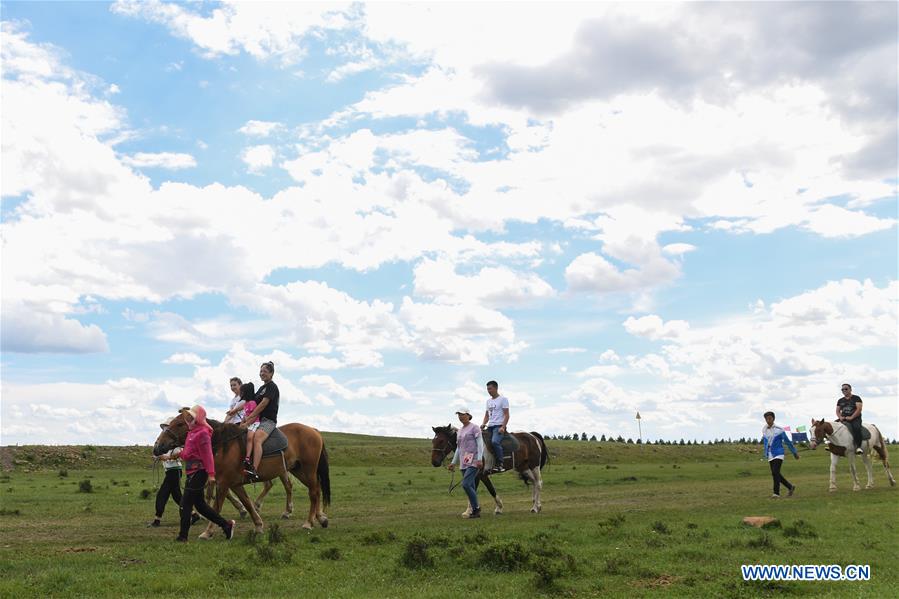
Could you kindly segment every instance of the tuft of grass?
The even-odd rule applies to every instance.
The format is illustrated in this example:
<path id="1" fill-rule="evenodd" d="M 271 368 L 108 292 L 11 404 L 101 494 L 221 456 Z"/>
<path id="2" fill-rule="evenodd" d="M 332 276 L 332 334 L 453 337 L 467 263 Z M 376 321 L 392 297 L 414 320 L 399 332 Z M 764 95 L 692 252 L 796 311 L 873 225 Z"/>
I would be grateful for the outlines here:
<path id="1" fill-rule="evenodd" d="M 68 472 L 67 469 L 60 469 L 58 472 L 58 476 L 61 477 L 66 477 L 68 476 Z"/>
<path id="2" fill-rule="evenodd" d="M 737 474 L 738 477 L 743 477 L 743 478 L 752 476 L 752 472 L 745 470 L 741 471 L 738 471 Z"/>
<path id="3" fill-rule="evenodd" d="M 747 547 L 754 549 L 773 549 L 775 545 L 767 533 L 766 533 L 761 536 L 754 539 L 749 540 L 746 544 Z"/>
<path id="4" fill-rule="evenodd" d="M 0 508 L 0 516 L 20 516 L 21 514 L 20 509 L 12 509 Z"/>
<path id="5" fill-rule="evenodd" d="M 422 569 L 434 565 L 434 558 L 428 553 L 429 544 L 427 539 L 420 535 L 416 535 L 407 542 L 404 550 L 400 558 L 400 564 L 410 569 Z"/>
<path id="6" fill-rule="evenodd" d="M 531 557 L 531 551 L 515 540 L 510 542 L 498 543 L 490 545 L 483 550 L 481 558 L 481 565 L 486 568 L 492 570 L 509 571 L 509 572 L 523 569 L 529 565 Z"/>
<path id="7" fill-rule="evenodd" d="M 785 537 L 800 538 L 817 538 L 818 535 L 813 526 L 804 520 L 800 519 L 795 521 L 792 525 L 783 528 L 783 533 Z"/>
<path id="8" fill-rule="evenodd" d="M 382 545 L 396 540 L 397 536 L 392 532 L 384 533 L 382 530 L 364 535 L 360 540 L 360 544 L 368 546 Z"/>
<path id="9" fill-rule="evenodd" d="M 670 534 L 670 530 L 664 522 L 660 521 L 657 521 L 652 524 L 651 528 L 654 532 L 667 535 Z"/>
<path id="10" fill-rule="evenodd" d="M 624 574 L 628 569 L 630 565 L 630 561 L 624 557 L 619 557 L 615 556 L 607 559 L 603 568 L 606 573 L 610 575 L 617 575 Z"/>
<path id="11" fill-rule="evenodd" d="M 79 492 L 88 493 L 94 492 L 91 481 L 87 479 L 85 479 L 79 482 Z"/>
<path id="12" fill-rule="evenodd" d="M 150 489 L 142 489 L 140 493 L 140 498 L 145 500 L 150 498 L 153 493 Z"/>
<path id="13" fill-rule="evenodd" d="M 278 523 L 273 523 L 268 527 L 267 534 L 267 539 L 270 544 L 276 544 L 281 543 L 284 539 L 284 533 L 282 532 Z"/>
<path id="14" fill-rule="evenodd" d="M 338 561 L 342 559 L 342 555 L 338 547 L 331 547 L 326 549 L 319 553 L 319 558 L 325 560 Z"/>

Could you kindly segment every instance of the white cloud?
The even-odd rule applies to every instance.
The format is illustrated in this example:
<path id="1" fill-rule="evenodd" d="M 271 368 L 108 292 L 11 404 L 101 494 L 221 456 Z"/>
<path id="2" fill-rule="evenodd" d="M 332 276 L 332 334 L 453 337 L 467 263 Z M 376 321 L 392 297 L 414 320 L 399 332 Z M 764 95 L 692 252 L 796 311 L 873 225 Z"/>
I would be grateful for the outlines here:
<path id="1" fill-rule="evenodd" d="M 167 152 L 157 153 L 149 153 L 139 152 L 130 156 L 125 156 L 121 159 L 123 163 L 136 168 L 159 168 L 175 170 L 197 167 L 196 159 L 191 155 L 183 153 L 171 153 Z"/>
<path id="2" fill-rule="evenodd" d="M 269 137 L 271 134 L 284 128 L 283 124 L 279 122 L 255 120 L 250 120 L 237 131 L 247 136 L 260 137 Z"/>
<path id="3" fill-rule="evenodd" d="M 561 348 L 555 348 L 548 350 L 548 353 L 553 354 L 578 353 L 583 353 L 587 351 L 587 348 L 577 347 L 565 347 Z"/>
<path id="4" fill-rule="evenodd" d="M 414 271 L 414 283 L 416 295 L 434 300 L 440 303 L 472 303 L 492 307 L 514 306 L 552 297 L 556 294 L 551 286 L 533 273 L 516 272 L 506 267 L 485 267 L 472 276 L 458 275 L 454 264 L 446 260 L 433 260 L 425 259 L 417 265 Z"/>
<path id="5" fill-rule="evenodd" d="M 211 363 L 207 360 L 194 353 L 174 353 L 162 362 L 166 364 L 189 365 L 208 365 Z"/>
<path id="6" fill-rule="evenodd" d="M 624 328 L 633 335 L 645 337 L 651 340 L 668 339 L 676 338 L 682 335 L 689 329 L 689 325 L 686 321 L 680 320 L 675 320 L 664 322 L 658 315 L 648 315 L 640 318 L 629 317 L 623 324 Z"/>
<path id="7" fill-rule="evenodd" d="M 349 10 L 351 4 L 331 3 L 326 5 L 306 4 L 291 4 L 287 5 L 263 3 L 224 2 L 205 16 L 192 10 L 193 6 L 150 1 L 118 0 L 112 7 L 113 11 L 121 15 L 141 18 L 164 25 L 176 36 L 190 40 L 208 57 L 237 54 L 242 51 L 260 60 L 275 56 L 286 66 L 297 62 L 305 52 L 302 38 L 318 30 L 341 29 L 349 24 L 344 12 Z"/>
<path id="8" fill-rule="evenodd" d="M 258 174 L 273 165 L 275 156 L 275 151 L 273 147 L 269 145 L 257 145 L 246 148 L 241 154 L 241 159 L 248 167 L 249 172 Z"/>

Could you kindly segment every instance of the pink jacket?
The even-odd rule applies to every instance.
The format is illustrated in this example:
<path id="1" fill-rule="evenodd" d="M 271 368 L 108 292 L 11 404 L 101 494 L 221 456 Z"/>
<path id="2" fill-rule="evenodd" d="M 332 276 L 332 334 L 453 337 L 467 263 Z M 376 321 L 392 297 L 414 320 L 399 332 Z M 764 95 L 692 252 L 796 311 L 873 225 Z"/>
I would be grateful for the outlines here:
<path id="1" fill-rule="evenodd" d="M 210 477 L 215 476 L 215 470 L 211 439 L 212 434 L 211 429 L 205 426 L 196 426 L 188 432 L 180 458 L 185 461 L 187 475 L 191 474 L 201 469 L 205 470 Z"/>

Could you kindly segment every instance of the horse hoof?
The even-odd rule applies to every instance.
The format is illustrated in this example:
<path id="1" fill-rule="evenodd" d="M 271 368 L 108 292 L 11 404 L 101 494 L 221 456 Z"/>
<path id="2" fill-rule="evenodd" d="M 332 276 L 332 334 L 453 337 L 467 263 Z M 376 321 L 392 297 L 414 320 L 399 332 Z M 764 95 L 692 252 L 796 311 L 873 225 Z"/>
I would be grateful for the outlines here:
<path id="1" fill-rule="evenodd" d="M 327 517 L 321 517 L 317 518 L 322 528 L 328 528 L 329 524 L 329 521 Z"/>
<path id="2" fill-rule="evenodd" d="M 896 486 L 896 481 L 894 480 L 890 480 L 890 486 Z"/>
<path id="3" fill-rule="evenodd" d="M 248 515 L 248 512 L 244 511 L 243 512 L 239 512 L 239 516 L 241 520 L 245 520 Z"/>
<path id="4" fill-rule="evenodd" d="M 497 515 L 502 515 L 503 513 L 503 511 L 497 508 L 497 509 L 494 510 L 494 514 Z"/>
<path id="5" fill-rule="evenodd" d="M 291 515 L 289 512 L 286 512 L 281 515 L 281 518 L 285 520 L 290 519 Z"/>
<path id="6" fill-rule="evenodd" d="M 204 540 L 209 540 L 213 537 L 213 533 L 204 532 L 199 535 L 198 536 L 199 539 Z"/>
<path id="7" fill-rule="evenodd" d="M 311 531 L 313 529 L 313 525 L 312 524 L 308 522 L 304 522 L 302 526 L 302 529 Z"/>

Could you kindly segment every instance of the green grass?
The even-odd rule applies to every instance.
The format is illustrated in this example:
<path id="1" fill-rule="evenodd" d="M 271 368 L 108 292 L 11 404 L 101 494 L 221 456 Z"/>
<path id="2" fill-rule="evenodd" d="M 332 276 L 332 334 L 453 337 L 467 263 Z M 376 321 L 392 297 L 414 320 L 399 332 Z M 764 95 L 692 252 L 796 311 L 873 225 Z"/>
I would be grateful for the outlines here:
<path id="1" fill-rule="evenodd" d="M 783 473 L 799 487 L 797 498 L 770 501 L 770 476 L 755 447 L 732 445 L 643 447 L 611 443 L 548 441 L 554 459 L 544 474 L 543 513 L 530 515 L 530 491 L 510 474 L 495 478 L 506 508 L 503 516 L 493 516 L 489 495 L 481 489 L 484 518 L 469 522 L 458 517 L 466 505 L 462 490 L 447 494 L 450 474 L 429 465 L 428 441 L 325 434 L 332 460 L 331 528 L 306 532 L 299 529 L 306 507 L 305 488 L 295 482 L 295 517 L 282 522 L 283 490 L 274 489 L 263 509 L 268 534 L 252 535 L 249 521 L 240 522 L 235 540 L 196 541 L 197 526 L 188 544 L 174 544 L 176 510 L 169 504 L 160 529 L 143 528 L 153 512 L 154 474 L 148 467 L 149 448 L 93 448 L 85 458 L 58 460 L 52 452 L 81 456 L 69 448 L 3 448 L 14 455 L 15 469 L 0 476 L 0 596 L 201 596 L 444 597 L 469 592 L 484 596 L 576 596 L 643 597 L 665 592 L 677 597 L 838 596 L 891 596 L 899 584 L 899 504 L 897 490 L 888 486 L 879 465 L 873 490 L 852 493 L 845 464 L 838 475 L 839 492 L 827 493 L 828 453 L 804 451 L 802 461 L 788 460 Z M 816 564 L 871 564 L 871 582 L 742 582 L 739 566 L 745 563 Z M 762 531 L 739 523 L 745 515 L 774 515 L 782 525 Z M 90 481 L 91 492 L 80 491 L 82 481 Z M 225 516 L 235 517 L 232 506 L 225 504 Z"/>

